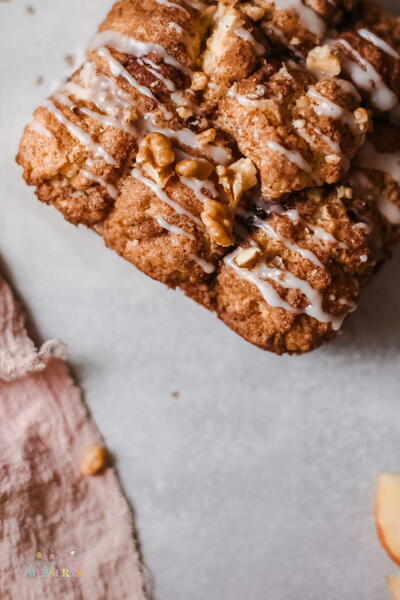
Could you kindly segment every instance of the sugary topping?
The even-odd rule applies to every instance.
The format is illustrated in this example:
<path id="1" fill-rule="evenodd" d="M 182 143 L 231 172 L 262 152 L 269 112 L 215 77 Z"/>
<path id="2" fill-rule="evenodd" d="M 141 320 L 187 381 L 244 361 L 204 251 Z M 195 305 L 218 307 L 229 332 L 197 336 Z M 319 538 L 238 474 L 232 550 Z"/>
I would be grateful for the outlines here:
<path id="1" fill-rule="evenodd" d="M 204 2 L 180 0 L 124 0 L 114 7 L 89 47 L 86 63 L 38 110 L 27 127 L 20 154 L 28 182 L 39 186 L 40 193 L 59 207 L 70 220 L 97 227 L 112 246 L 127 222 L 130 238 L 116 248 L 136 262 L 136 252 L 158 234 L 171 241 L 173 286 L 185 277 L 200 281 L 221 267 L 220 281 L 230 288 L 245 280 L 248 292 L 298 321 L 306 315 L 331 329 L 337 329 L 358 298 L 359 283 L 371 273 L 377 259 L 372 237 L 390 229 L 389 238 L 395 237 L 394 228 L 400 224 L 400 135 L 390 133 L 391 144 L 382 146 L 382 133 L 370 134 L 374 122 L 397 122 L 400 114 L 400 20 L 362 3 L 353 15 L 353 0 L 268 0 Z M 145 270 L 156 261 L 147 257 L 139 266 Z"/>

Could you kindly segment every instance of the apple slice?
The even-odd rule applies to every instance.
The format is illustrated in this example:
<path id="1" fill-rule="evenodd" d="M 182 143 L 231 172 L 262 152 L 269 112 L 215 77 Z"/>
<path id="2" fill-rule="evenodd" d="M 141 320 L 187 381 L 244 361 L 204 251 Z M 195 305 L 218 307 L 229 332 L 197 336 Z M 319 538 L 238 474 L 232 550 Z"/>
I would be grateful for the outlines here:
<path id="1" fill-rule="evenodd" d="M 381 473 L 379 477 L 376 498 L 376 524 L 378 535 L 383 547 L 395 563 L 400 566 L 400 476 L 388 473 Z"/>
<path id="2" fill-rule="evenodd" d="M 393 599 L 394 600 L 400 600 L 400 576 L 391 576 L 387 577 L 387 582 L 389 590 Z"/>

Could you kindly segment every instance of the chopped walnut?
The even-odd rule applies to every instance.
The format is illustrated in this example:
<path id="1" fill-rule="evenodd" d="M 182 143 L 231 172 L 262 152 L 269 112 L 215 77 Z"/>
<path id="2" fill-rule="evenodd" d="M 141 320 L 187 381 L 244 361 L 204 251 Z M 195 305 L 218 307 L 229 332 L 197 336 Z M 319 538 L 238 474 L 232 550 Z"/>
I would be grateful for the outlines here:
<path id="1" fill-rule="evenodd" d="M 249 248 L 245 248 L 240 251 L 236 256 L 234 260 L 237 265 L 241 268 L 246 268 L 254 266 L 258 260 L 261 254 L 261 250 L 256 247 L 251 247 Z"/>
<path id="2" fill-rule="evenodd" d="M 197 135 L 197 141 L 202 145 L 206 145 L 215 141 L 216 137 L 216 131 L 213 127 L 209 129 L 204 131 Z"/>
<path id="3" fill-rule="evenodd" d="M 333 77 L 339 75 L 341 71 L 341 64 L 339 58 L 332 53 L 328 45 L 318 46 L 310 51 L 307 57 L 307 68 L 311 71 L 321 72 Z"/>
<path id="4" fill-rule="evenodd" d="M 337 197 L 340 199 L 352 199 L 354 195 L 354 191 L 351 187 L 345 186 L 339 186 L 337 189 Z"/>
<path id="5" fill-rule="evenodd" d="M 187 119 L 194 115 L 191 109 L 187 107 L 178 107 L 176 110 L 179 116 L 184 119 Z"/>
<path id="6" fill-rule="evenodd" d="M 80 468 L 81 473 L 86 476 L 91 476 L 96 474 L 103 469 L 106 463 L 106 457 L 107 455 L 106 450 L 104 447 L 97 445 L 93 445 L 86 450 L 81 457 Z"/>
<path id="7" fill-rule="evenodd" d="M 227 194 L 230 204 L 234 206 L 238 205 L 244 193 L 253 187 L 257 184 L 257 171 L 252 161 L 248 158 L 242 158 L 227 167 L 221 166 L 216 167 L 219 178 L 221 184 Z"/>
<path id="8" fill-rule="evenodd" d="M 189 178 L 193 178 L 198 179 L 203 181 L 208 180 L 213 170 L 213 165 L 209 162 L 205 160 L 194 160 L 184 160 L 177 163 L 176 167 L 176 171 L 178 175 Z"/>
<path id="9" fill-rule="evenodd" d="M 173 173 L 173 169 L 172 165 L 175 160 L 175 156 L 171 141 L 165 136 L 159 133 L 151 133 L 144 138 L 139 145 L 139 148 L 136 160 L 138 164 L 142 166 L 143 171 L 152 179 L 162 187 L 166 185 Z"/>
<path id="10" fill-rule="evenodd" d="M 354 116 L 358 126 L 359 126 L 361 133 L 366 133 L 371 130 L 372 121 L 371 120 L 371 116 L 368 110 L 362 107 L 358 107 L 354 112 Z"/>
<path id="11" fill-rule="evenodd" d="M 339 155 L 335 154 L 332 154 L 325 156 L 325 161 L 329 164 L 337 165 L 338 164 L 341 162 L 341 158 Z"/>
<path id="12" fill-rule="evenodd" d="M 227 247 L 233 244 L 233 218 L 230 209 L 226 206 L 215 200 L 209 200 L 206 204 L 202 213 L 201 214 L 201 218 L 211 239 L 221 246 Z"/>
<path id="13" fill-rule="evenodd" d="M 205 89 L 208 83 L 208 77 L 204 72 L 200 71 L 194 73 L 193 76 L 191 85 L 191 89 L 197 91 L 199 91 Z"/>
<path id="14" fill-rule="evenodd" d="M 263 18 L 265 14 L 265 9 L 259 6 L 255 6 L 249 3 L 246 3 L 240 6 L 240 10 L 248 17 L 253 21 L 257 21 Z"/>

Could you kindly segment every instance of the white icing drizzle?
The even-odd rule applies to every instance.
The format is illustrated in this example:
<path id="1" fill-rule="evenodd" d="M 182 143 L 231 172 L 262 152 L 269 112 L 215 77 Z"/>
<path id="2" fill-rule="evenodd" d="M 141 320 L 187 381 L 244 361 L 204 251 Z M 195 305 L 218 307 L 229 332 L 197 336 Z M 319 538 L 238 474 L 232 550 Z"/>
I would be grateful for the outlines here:
<path id="1" fill-rule="evenodd" d="M 193 235 L 187 232 L 181 228 L 177 226 L 173 225 L 169 223 L 162 217 L 159 214 L 156 218 L 157 223 L 164 229 L 173 234 L 182 236 L 192 240 L 196 239 Z M 214 265 L 208 262 L 195 254 L 191 253 L 189 256 L 196 264 L 200 266 L 205 273 L 210 274 L 215 271 Z"/>
<path id="2" fill-rule="evenodd" d="M 192 71 L 169 54 L 164 47 L 159 44 L 152 42 L 143 42 L 132 37 L 128 36 L 116 31 L 109 30 L 105 30 L 96 35 L 90 46 L 90 49 L 98 49 L 107 46 L 125 54 L 131 55 L 140 58 L 151 53 L 155 53 L 162 57 L 164 63 L 172 66 L 190 77 L 192 76 Z"/>
<path id="3" fill-rule="evenodd" d="M 358 35 L 364 39 L 370 42 L 374 45 L 382 50 L 387 54 L 397 59 L 400 59 L 400 54 L 397 52 L 385 41 L 369 30 L 364 28 L 358 30 Z"/>
<path id="4" fill-rule="evenodd" d="M 169 24 L 169 28 L 175 30 L 176 33 L 180 34 L 180 35 L 184 33 L 184 29 L 177 23 L 173 21 L 172 20 Z"/>
<path id="5" fill-rule="evenodd" d="M 394 203 L 391 199 L 384 196 L 380 196 L 377 201 L 378 208 L 383 216 L 393 225 L 400 225 L 400 207 Z"/>
<path id="6" fill-rule="evenodd" d="M 304 309 L 291 309 L 299 314 L 304 313 L 323 323 L 331 323 L 334 331 L 340 330 L 343 320 L 343 316 L 337 317 L 327 313 L 323 309 L 323 297 L 321 293 L 310 285 L 309 282 L 298 277 L 289 271 L 285 271 L 275 268 L 270 268 L 265 264 L 261 264 L 258 270 L 259 275 L 263 278 L 268 278 L 274 281 L 282 287 L 286 289 L 297 289 L 306 297 L 309 303 Z"/>
<path id="7" fill-rule="evenodd" d="M 86 178 L 94 181 L 98 183 L 104 187 L 111 198 L 115 199 L 118 197 L 119 193 L 118 189 L 114 185 L 107 183 L 105 179 L 100 176 L 96 175 L 85 169 L 81 169 L 80 173 Z"/>
<path id="8" fill-rule="evenodd" d="M 387 175 L 400 185 L 400 152 L 392 153 L 379 153 L 370 142 L 366 142 L 360 151 L 357 155 L 356 161 L 359 166 L 369 169 L 379 171 Z M 400 225 L 400 207 L 393 201 L 380 193 L 376 198 L 377 206 L 382 215 L 393 225 Z M 356 174 L 359 183 L 371 190 L 372 186 L 367 177 L 364 174 L 364 181 L 361 177 L 363 174 L 357 171 Z M 370 184 L 366 186 L 365 179 Z"/>
<path id="9" fill-rule="evenodd" d="M 257 274 L 256 270 L 251 270 L 239 267 L 234 260 L 237 255 L 242 249 L 238 248 L 231 254 L 225 257 L 223 262 L 233 269 L 240 278 L 246 280 L 256 286 L 259 291 L 268 305 L 274 308 L 281 308 L 289 312 L 297 312 L 297 310 L 283 300 L 279 294 L 271 284 L 261 279 Z"/>
<path id="10" fill-rule="evenodd" d="M 45 137 L 51 138 L 55 138 L 54 137 L 52 133 L 42 122 L 37 119 L 33 117 L 32 117 L 27 124 L 27 126 L 28 126 L 37 133 Z"/>
<path id="11" fill-rule="evenodd" d="M 126 109 L 130 108 L 132 104 L 131 96 L 117 86 L 112 79 L 96 72 L 95 66 L 91 63 L 85 63 L 79 75 L 84 87 L 72 81 L 68 82 L 64 87 L 64 91 L 77 98 L 92 103 L 99 109 L 114 119 L 112 126 L 120 130 L 131 134 L 135 134 L 135 129 L 127 123 L 124 116 Z M 97 118 L 96 112 L 89 116 Z"/>
<path id="12" fill-rule="evenodd" d="M 168 0 L 156 0 L 157 3 L 164 6 L 171 8 L 177 9 L 182 11 L 189 16 L 190 16 L 190 13 L 182 6 L 174 2 L 172 2 Z"/>
<path id="13" fill-rule="evenodd" d="M 346 124 L 353 130 L 357 128 L 357 124 L 353 113 L 347 110 L 323 95 L 314 88 L 310 88 L 306 94 L 316 103 L 311 105 L 313 110 L 318 116 L 327 116 L 333 119 L 337 119 Z"/>
<path id="14" fill-rule="evenodd" d="M 202 10 L 206 8 L 207 8 L 208 5 L 200 0 L 185 0 L 186 4 L 190 4 L 188 5 L 198 10 Z"/>
<path id="15" fill-rule="evenodd" d="M 135 133 L 135 129 L 119 119 L 109 115 L 103 115 L 97 112 L 91 110 L 85 107 L 81 107 L 83 108 L 79 108 L 80 113 L 84 114 L 95 120 L 104 126 L 112 127 L 121 131 L 134 135 Z"/>
<path id="16" fill-rule="evenodd" d="M 323 242 L 337 245 L 341 248 L 344 249 L 348 248 L 347 244 L 338 240 L 330 232 L 326 231 L 323 227 L 312 224 L 307 221 L 302 220 L 305 225 L 312 231 L 314 236 L 319 240 Z"/>
<path id="17" fill-rule="evenodd" d="M 77 139 L 82 145 L 86 146 L 93 155 L 99 157 L 103 158 L 106 163 L 112 165 L 118 165 L 115 160 L 100 144 L 96 143 L 90 135 L 75 124 L 66 117 L 63 112 L 58 109 L 52 101 L 48 100 L 44 103 L 45 108 L 64 126 L 71 135 Z"/>
<path id="18" fill-rule="evenodd" d="M 173 130 L 168 128 L 159 128 L 155 126 L 151 115 L 147 115 L 146 122 L 147 120 L 146 127 L 149 131 L 160 133 L 171 139 L 175 139 L 180 144 L 196 149 L 202 150 L 209 158 L 217 163 L 226 165 L 231 159 L 231 154 L 224 147 L 211 144 L 207 144 L 206 146 L 202 146 L 198 140 L 196 134 L 187 128 L 182 128 L 177 130 Z"/>
<path id="19" fill-rule="evenodd" d="M 300 128 L 296 128 L 297 134 L 301 137 L 312 147 L 317 143 L 319 138 L 323 140 L 332 152 L 338 155 L 342 158 L 346 158 L 342 154 L 340 144 L 328 136 L 324 134 L 319 128 L 310 126 L 311 131 L 314 132 L 317 137 L 315 141 L 305 127 Z"/>
<path id="20" fill-rule="evenodd" d="M 207 202 L 212 198 L 218 198 L 218 192 L 214 183 L 211 179 L 204 181 L 194 178 L 189 178 L 178 175 L 180 182 L 187 187 L 191 189 L 198 200 L 203 203 Z M 210 164 L 206 159 L 198 158 L 194 157 L 190 154 L 180 149 L 175 150 L 176 159 L 180 161 L 183 160 L 198 160 L 205 163 Z M 203 190 L 209 191 L 210 196 L 206 195 Z"/>
<path id="21" fill-rule="evenodd" d="M 348 41 L 341 38 L 337 41 L 343 47 L 355 58 L 356 62 L 346 57 L 344 61 L 344 65 L 355 85 L 370 94 L 372 103 L 379 109 L 383 111 L 390 111 L 397 105 L 398 99 L 395 93 L 389 89 L 376 69 L 353 48 Z"/>
<path id="22" fill-rule="evenodd" d="M 144 176 L 138 168 L 134 168 L 131 173 L 132 176 L 146 186 L 163 202 L 169 206 L 178 214 L 185 215 L 198 225 L 202 226 L 202 221 L 196 217 L 191 213 L 170 198 L 164 191 L 159 184 L 158 184 Z"/>
<path id="23" fill-rule="evenodd" d="M 71 99 L 65 94 L 61 91 L 59 92 L 54 94 L 53 97 L 71 110 L 74 110 L 76 106 L 75 105 Z"/>
<path id="24" fill-rule="evenodd" d="M 296 165 L 300 169 L 306 172 L 314 177 L 313 170 L 311 166 L 299 152 L 290 150 L 284 147 L 278 143 L 270 140 L 267 143 L 268 148 L 272 151 L 284 155 L 288 161 Z"/>
<path id="25" fill-rule="evenodd" d="M 366 142 L 357 155 L 357 164 L 365 168 L 381 171 L 389 176 L 400 185 L 400 152 L 388 153 L 384 153 L 378 152 L 371 142 Z"/>
<path id="26" fill-rule="evenodd" d="M 235 99 L 240 105 L 245 106 L 253 107 L 257 109 L 262 110 L 269 107 L 271 103 L 271 99 L 261 98 L 262 94 L 264 94 L 266 89 L 265 86 L 259 85 L 254 93 L 246 94 L 240 94 L 237 90 L 237 84 L 235 84 L 227 91 L 227 96 Z"/>
<path id="27" fill-rule="evenodd" d="M 317 36 L 318 38 L 322 38 L 325 32 L 326 28 L 324 21 L 316 12 L 307 6 L 300 0 L 274 0 L 276 8 L 280 10 L 294 10 L 298 15 L 300 20 L 306 29 Z"/>
<path id="28" fill-rule="evenodd" d="M 141 64 L 145 64 L 148 71 L 153 74 L 156 78 L 160 80 L 170 92 L 174 92 L 176 89 L 176 87 L 172 80 L 164 76 L 160 70 L 160 67 L 152 60 L 146 57 L 142 59 L 138 59 Z"/>
<path id="29" fill-rule="evenodd" d="M 202 268 L 205 273 L 210 274 L 214 272 L 215 270 L 215 266 L 211 263 L 198 256 L 194 254 L 189 255 L 194 261 L 197 264 Z"/>
<path id="30" fill-rule="evenodd" d="M 100 47 L 97 51 L 99 55 L 107 61 L 111 73 L 116 77 L 122 76 L 128 83 L 143 95 L 149 98 L 155 102 L 163 113 L 167 120 L 171 119 L 173 115 L 166 108 L 154 95 L 149 88 L 140 84 L 117 60 L 113 58 L 107 47 Z"/>
<path id="31" fill-rule="evenodd" d="M 347 93 L 350 93 L 355 99 L 359 104 L 362 100 L 361 96 L 353 84 L 349 81 L 342 79 L 335 79 L 335 83 L 340 87 Z"/>
<path id="32" fill-rule="evenodd" d="M 187 232 L 181 228 L 175 225 L 173 225 L 167 222 L 164 218 L 159 215 L 156 218 L 157 223 L 164 229 L 171 233 L 185 237 L 189 239 L 194 240 L 196 239 L 193 235 Z"/>
<path id="33" fill-rule="evenodd" d="M 260 199 L 255 203 L 269 213 L 275 213 L 288 218 L 295 225 L 302 223 L 311 230 L 317 239 L 325 243 L 337 244 L 339 247 L 346 248 L 346 244 L 338 240 L 321 226 L 319 226 L 312 224 L 301 217 L 297 209 L 290 209 L 286 210 L 279 204 L 272 204 Z"/>
<path id="34" fill-rule="evenodd" d="M 253 46 L 257 55 L 264 55 L 266 51 L 266 48 L 254 38 L 254 37 L 248 30 L 243 27 L 239 27 L 241 28 L 236 29 L 234 33 L 239 37 Z"/>
<path id="35" fill-rule="evenodd" d="M 316 255 L 311 251 L 300 246 L 290 239 L 284 236 L 274 229 L 270 223 L 255 216 L 241 208 L 237 206 L 236 210 L 237 214 L 247 217 L 252 217 L 252 224 L 263 231 L 273 239 L 283 244 L 287 248 L 303 257 L 324 270 L 324 266 Z"/>
<path id="36" fill-rule="evenodd" d="M 259 291 L 268 305 L 274 308 L 280 308 L 294 314 L 306 314 L 323 323 L 331 323 L 333 331 L 339 330 L 346 315 L 338 317 L 327 313 L 323 310 L 323 297 L 321 293 L 310 285 L 307 281 L 299 278 L 289 271 L 284 271 L 280 269 L 268 267 L 265 263 L 260 263 L 253 269 L 240 268 L 235 262 L 235 258 L 242 249 L 240 247 L 224 259 L 225 264 L 232 268 L 240 278 L 246 280 L 256 286 Z M 286 289 L 295 289 L 300 291 L 308 300 L 309 304 L 303 308 L 295 308 L 283 299 L 278 292 L 266 279 L 272 280 L 280 286 Z"/>
<path id="37" fill-rule="evenodd" d="M 203 189 L 208 190 L 213 198 L 217 198 L 218 196 L 214 183 L 210 180 L 205 181 L 201 181 L 194 178 L 187 178 L 179 176 L 180 181 L 187 187 L 191 189 L 197 198 L 200 202 L 205 203 L 211 198 L 205 194 L 204 195 Z"/>

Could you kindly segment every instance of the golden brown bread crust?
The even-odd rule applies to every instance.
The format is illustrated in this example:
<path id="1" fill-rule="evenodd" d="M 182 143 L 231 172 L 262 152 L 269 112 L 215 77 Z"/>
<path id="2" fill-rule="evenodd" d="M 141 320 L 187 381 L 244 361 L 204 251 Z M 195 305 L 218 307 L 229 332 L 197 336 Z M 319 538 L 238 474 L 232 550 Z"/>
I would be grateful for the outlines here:
<path id="1" fill-rule="evenodd" d="M 88 225 L 102 235 L 106 244 L 149 276 L 183 292 L 216 313 L 230 327 L 252 344 L 279 353 L 305 353 L 333 337 L 348 313 L 355 308 L 364 285 L 398 236 L 400 220 L 400 128 L 389 123 L 398 114 L 394 99 L 400 93 L 400 21 L 373 5 L 345 0 L 306 0 L 288 10 L 280 0 L 205 2 L 198 0 L 122 0 L 114 5 L 88 52 L 87 61 L 55 95 L 37 109 L 22 138 L 18 158 L 28 185 L 34 185 L 39 199 L 58 208 L 71 223 Z M 338 33 L 327 47 L 324 41 L 333 22 Z"/>

